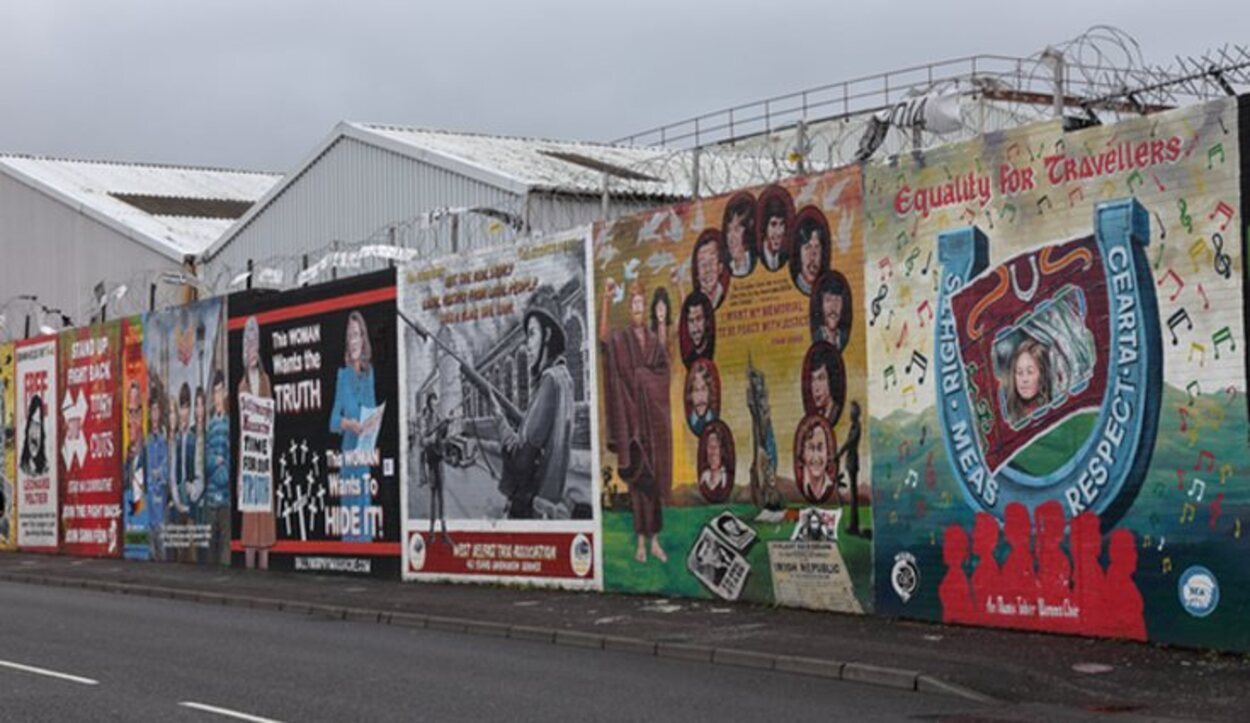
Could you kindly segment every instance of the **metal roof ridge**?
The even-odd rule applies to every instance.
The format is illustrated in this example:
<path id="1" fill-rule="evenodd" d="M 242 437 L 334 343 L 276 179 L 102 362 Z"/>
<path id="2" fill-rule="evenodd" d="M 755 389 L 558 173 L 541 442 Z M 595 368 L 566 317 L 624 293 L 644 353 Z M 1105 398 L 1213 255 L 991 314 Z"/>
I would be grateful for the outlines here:
<path id="1" fill-rule="evenodd" d="M 587 140 L 573 140 L 531 136 L 502 134 L 479 131 L 462 131 L 440 128 L 430 128 L 400 124 L 363 122 L 348 122 L 348 124 L 367 130 L 392 131 L 415 133 L 425 133 L 452 137 L 456 136 L 536 143 L 549 143 L 567 146 L 580 146 L 617 149 L 627 151 L 649 150 L 664 151 L 662 147 L 647 145 L 634 145 L 610 142 Z"/>
<path id="2" fill-rule="evenodd" d="M 177 170 L 184 170 L 269 176 L 281 178 L 283 174 L 279 172 L 198 165 L 183 165 L 170 163 L 74 158 L 44 154 L 0 152 L 0 160 L 15 159 L 38 161 L 46 161 L 100 165 Z"/>

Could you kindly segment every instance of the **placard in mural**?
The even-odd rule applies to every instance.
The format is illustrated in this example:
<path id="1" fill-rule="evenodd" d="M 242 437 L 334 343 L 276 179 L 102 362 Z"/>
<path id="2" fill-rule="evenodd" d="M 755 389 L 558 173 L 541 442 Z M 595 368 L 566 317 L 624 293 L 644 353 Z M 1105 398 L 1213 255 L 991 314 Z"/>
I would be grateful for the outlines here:
<path id="1" fill-rule="evenodd" d="M 136 316 L 121 320 L 121 419 L 121 448 L 123 452 L 121 467 L 122 496 L 121 500 L 124 531 L 123 556 L 128 559 L 151 559 L 151 533 L 147 478 L 147 439 L 148 390 L 149 380 L 144 352 L 143 317 Z"/>
<path id="2" fill-rule="evenodd" d="M 401 275 L 400 309 L 404 316 L 405 404 L 405 477 L 406 547 L 405 578 L 513 581 L 569 587 L 595 587 L 600 579 L 597 556 L 599 485 L 592 444 L 593 404 L 588 326 L 587 231 L 581 230 L 525 246 L 498 248 L 470 256 L 446 257 L 406 268 Z"/>
<path id="3" fill-rule="evenodd" d="M 120 390 L 121 386 L 120 351 L 120 326 L 117 321 L 63 332 L 59 338 L 60 437 L 61 493 L 60 514 L 62 551 L 73 556 L 121 557 L 124 541 L 120 466 L 122 453 Z"/>
<path id="4" fill-rule="evenodd" d="M 44 337 L 20 342 L 16 346 L 16 391 L 18 532 L 18 545 L 23 551 L 56 552 L 58 548 L 58 524 L 57 403 L 58 395 L 57 372 L 57 337 Z"/>
<path id="5" fill-rule="evenodd" d="M 398 385 L 394 272 L 386 271 L 281 294 L 243 293 L 230 298 L 229 394 L 236 466 L 230 478 L 235 489 L 233 559 L 235 565 L 273 569 L 399 577 L 400 554 Z"/>
<path id="6" fill-rule="evenodd" d="M 861 186 L 857 167 L 637 215 L 595 228 L 595 320 L 600 413 L 605 587 L 614 590 L 745 600 L 855 612 L 871 609 L 872 495 L 864 437 L 867 401 L 865 323 L 855 309 L 864 303 Z M 829 512 L 846 509 L 817 540 L 804 536 L 810 509 Z M 807 583 L 788 573 L 807 548 L 813 556 L 838 557 L 839 565 L 810 566 Z M 834 591 L 830 594 L 793 593 L 800 585 Z M 734 540 L 750 538 L 765 543 L 739 549 Z"/>

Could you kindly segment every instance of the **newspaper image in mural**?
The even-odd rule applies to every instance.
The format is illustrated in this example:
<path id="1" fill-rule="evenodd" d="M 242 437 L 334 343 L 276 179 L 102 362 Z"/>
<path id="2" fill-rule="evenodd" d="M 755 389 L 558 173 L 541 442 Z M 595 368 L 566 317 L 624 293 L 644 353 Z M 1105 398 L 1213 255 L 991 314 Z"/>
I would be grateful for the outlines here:
<path id="1" fill-rule="evenodd" d="M 424 579 L 520 580 L 571 587 L 598 586 L 597 530 L 598 482 L 593 461 L 590 369 L 587 327 L 586 230 L 527 245 L 435 260 L 405 269 L 401 275 L 400 308 L 404 321 L 406 463 L 406 578 Z"/>
<path id="2" fill-rule="evenodd" d="M 57 340 L 55 336 L 18 342 L 16 349 L 16 426 L 18 546 L 25 551 L 56 552 L 58 548 L 58 475 L 57 452 L 58 427 Z"/>
<path id="3" fill-rule="evenodd" d="M 1227 99 L 1107 125 L 1065 132 L 1057 121 L 1032 125 L 866 168 L 865 218 L 869 221 L 866 267 L 877 290 L 868 345 L 875 392 L 870 426 L 874 478 L 879 486 L 876 579 L 911 581 L 905 585 L 878 585 L 877 609 L 892 614 L 972 624 L 1246 648 L 1245 627 L 1219 615 L 1245 606 L 1243 520 L 1250 519 L 1250 495 L 1239 465 L 1247 440 L 1245 283 L 1243 266 L 1242 99 Z M 1179 577 L 1195 564 L 1209 570 L 1227 595 L 1214 614 L 1198 618 L 1178 603 Z"/>
<path id="4" fill-rule="evenodd" d="M 61 501 L 60 510 L 62 551 L 73 556 L 120 557 L 123 551 L 123 525 L 121 476 L 117 473 L 122 462 L 121 413 L 120 322 L 111 322 L 62 332 L 59 338 L 60 426 Z"/>
<path id="5" fill-rule="evenodd" d="M 860 176 L 853 168 L 642 214 L 596 227 L 594 241 L 595 325 L 600 411 L 605 587 L 612 590 L 733 599 L 851 612 L 870 610 L 873 504 L 864 431 L 867 402 L 865 324 L 856 310 L 864 301 Z M 846 513 L 826 516 L 834 528 L 816 541 L 799 535 L 809 509 Z M 738 539 L 764 543 L 740 547 Z"/>
<path id="6" fill-rule="evenodd" d="M 238 567 L 398 577 L 400 552 L 399 463 L 398 385 L 394 272 L 384 271 L 274 295 L 248 291 L 230 297 L 228 389 L 236 466 L 229 479 L 234 491 L 232 561 Z"/>
<path id="7" fill-rule="evenodd" d="M 15 377 L 15 348 L 11 343 L 0 344 L 0 550 L 15 550 L 17 527 L 15 486 L 16 476 L 15 431 L 14 427 L 16 390 Z"/>
<path id="8" fill-rule="evenodd" d="M 147 429 L 144 450 L 143 511 L 139 513 L 138 485 L 130 484 L 131 524 L 145 523 L 148 531 L 148 559 L 222 565 L 229 563 L 230 446 L 230 402 L 227 390 L 225 300 L 214 299 L 144 316 L 142 338 L 144 353 L 143 366 L 147 373 Z M 143 557 L 135 549 L 130 556 Z"/>

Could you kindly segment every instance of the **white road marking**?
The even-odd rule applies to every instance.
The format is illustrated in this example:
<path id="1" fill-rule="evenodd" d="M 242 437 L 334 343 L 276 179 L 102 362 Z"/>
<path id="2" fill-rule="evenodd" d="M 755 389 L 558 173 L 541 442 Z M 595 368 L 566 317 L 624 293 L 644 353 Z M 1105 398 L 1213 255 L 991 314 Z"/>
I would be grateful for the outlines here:
<path id="1" fill-rule="evenodd" d="M 25 672 L 51 677 L 87 685 L 98 685 L 98 681 L 91 679 L 41 668 L 8 661 L 0 660 L 0 667 L 8 668 Z"/>
<path id="2" fill-rule="evenodd" d="M 211 705 L 187 701 L 179 702 L 179 705 L 193 709 L 212 713 L 254 723 L 281 723 L 273 719 L 265 718 Z"/>

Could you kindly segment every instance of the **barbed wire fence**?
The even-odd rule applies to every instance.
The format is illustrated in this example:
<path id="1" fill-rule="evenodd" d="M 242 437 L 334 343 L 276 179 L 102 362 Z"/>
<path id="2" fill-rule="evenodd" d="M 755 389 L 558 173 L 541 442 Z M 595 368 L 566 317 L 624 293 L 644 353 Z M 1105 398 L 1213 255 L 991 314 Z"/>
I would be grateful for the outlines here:
<path id="1" fill-rule="evenodd" d="M 130 316 L 248 288 L 286 289 L 460 252 L 531 241 L 596 220 L 610 220 L 677 201 L 702 198 L 843 167 L 966 140 L 984 133 L 1065 117 L 1091 123 L 1109 122 L 1237 93 L 1235 88 L 1250 86 L 1250 50 L 1230 45 L 1197 57 L 1178 57 L 1168 66 L 1148 65 L 1136 40 L 1112 26 L 1096 26 L 1077 37 L 1022 58 L 983 55 L 902 69 L 739 106 L 658 127 L 613 142 L 632 147 L 645 158 L 608 169 L 580 168 L 570 179 L 570 188 L 599 190 L 568 195 L 576 202 L 531 205 L 523 195 L 488 207 L 436 208 L 382 225 L 362 239 L 335 239 L 291 253 L 252 258 L 241 265 L 214 261 L 178 272 L 167 267 L 134 270 L 125 278 L 108 280 L 90 296 L 101 300 L 63 314 L 80 321 Z M 16 297 L 0 302 L 0 337 L 22 339 L 27 315 L 37 327 L 63 310 L 45 310 L 36 302 Z"/>

